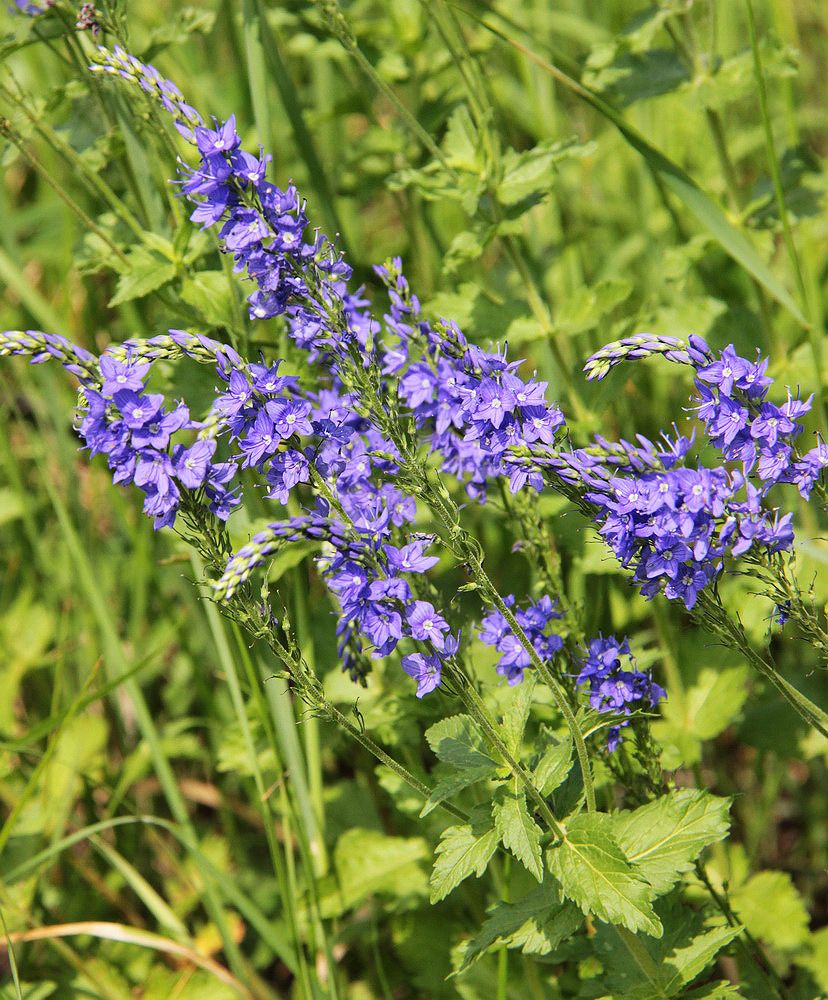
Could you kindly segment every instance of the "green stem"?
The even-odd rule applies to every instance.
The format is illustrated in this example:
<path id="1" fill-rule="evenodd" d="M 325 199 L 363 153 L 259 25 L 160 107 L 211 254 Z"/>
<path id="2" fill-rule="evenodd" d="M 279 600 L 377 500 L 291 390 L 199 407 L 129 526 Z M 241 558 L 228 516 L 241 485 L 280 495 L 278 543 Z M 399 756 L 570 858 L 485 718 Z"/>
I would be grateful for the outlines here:
<path id="1" fill-rule="evenodd" d="M 121 262 L 129 267 L 129 260 L 125 254 L 112 240 L 109 236 L 74 200 L 66 191 L 64 187 L 55 180 L 37 157 L 29 151 L 21 138 L 12 127 L 8 120 L 2 120 L 0 124 L 0 133 L 6 136 L 17 148 L 22 156 L 27 162 L 49 185 L 57 195 L 88 229 L 96 234 L 110 249 Z"/>
<path id="2" fill-rule="evenodd" d="M 565 840 L 565 833 L 560 823 L 554 815 L 544 797 L 534 784 L 529 773 L 511 753 L 505 743 L 499 735 L 493 721 L 489 715 L 482 700 L 472 686 L 466 686 L 461 693 L 465 704 L 495 750 L 506 762 L 517 780 L 523 785 L 526 792 L 534 801 L 550 830 L 560 840 Z"/>
<path id="3" fill-rule="evenodd" d="M 819 389 L 817 403 L 821 428 L 826 429 L 826 414 L 822 376 L 820 331 L 815 326 L 802 266 L 791 228 L 779 166 L 770 114 L 753 9 L 751 0 L 745 0 L 753 59 L 754 73 L 760 110 L 763 124 L 768 162 L 785 245 L 795 278 L 801 306 L 808 323 L 808 337 L 814 364 L 814 372 Z"/>
<path id="4" fill-rule="evenodd" d="M 334 705 L 326 699 L 320 698 L 318 704 L 318 710 L 325 714 L 329 719 L 346 732 L 383 764 L 393 771 L 410 787 L 427 800 L 431 794 L 431 789 L 412 774 L 401 764 L 389 755 L 360 728 L 355 725 Z M 440 803 L 440 808 L 466 823 L 469 818 L 467 813 L 445 801 Z M 287 651 L 283 650 L 283 656 L 288 657 Z"/>
<path id="5" fill-rule="evenodd" d="M 740 652 L 755 669 L 773 685 L 804 721 L 828 739 L 828 714 L 787 681 L 772 664 L 767 661 L 750 645 L 741 623 L 731 617 L 718 599 L 704 590 L 699 596 L 697 617 L 701 624 L 710 626 L 728 646 Z"/>

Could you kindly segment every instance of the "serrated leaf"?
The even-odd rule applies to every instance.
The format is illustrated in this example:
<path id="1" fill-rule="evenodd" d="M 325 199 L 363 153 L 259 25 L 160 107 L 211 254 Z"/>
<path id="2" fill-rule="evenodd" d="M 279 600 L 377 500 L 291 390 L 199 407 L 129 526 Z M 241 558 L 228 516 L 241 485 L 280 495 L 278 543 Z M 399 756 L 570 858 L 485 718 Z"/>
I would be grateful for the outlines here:
<path id="1" fill-rule="evenodd" d="M 443 151 L 449 164 L 453 169 L 465 171 L 477 174 L 480 170 L 479 157 L 480 134 L 473 121 L 466 107 L 461 105 L 451 115 L 442 145 Z"/>
<path id="2" fill-rule="evenodd" d="M 512 690 L 512 697 L 508 710 L 504 713 L 501 723 L 501 733 L 509 751 L 514 756 L 519 756 L 522 741 L 531 706 L 536 680 L 534 674 L 525 678 L 523 683 L 516 688 Z"/>
<path id="3" fill-rule="evenodd" d="M 703 914 L 689 907 L 677 892 L 657 902 L 656 911 L 664 926 L 664 935 L 659 939 L 631 933 L 623 928 L 598 927 L 593 942 L 594 953 L 604 966 L 602 986 L 607 995 L 625 1000 L 665 1000 L 683 993 L 683 989 L 708 967 L 718 952 L 740 933 L 741 929 L 728 926 L 710 928 L 705 926 Z"/>
<path id="4" fill-rule="evenodd" d="M 424 838 L 408 838 L 389 836 L 379 831 L 362 828 L 351 828 L 341 835 L 334 850 L 334 860 L 343 907 L 349 909 L 371 895 L 380 893 L 400 898 L 410 896 L 425 897 L 427 893 L 427 877 L 422 862 L 428 858 L 429 850 Z"/>
<path id="5" fill-rule="evenodd" d="M 742 997 L 746 995 L 740 993 L 738 987 L 726 981 L 719 981 L 719 982 L 701 987 L 690 992 L 686 992 L 682 994 L 682 1000 L 724 1000 L 729 997 Z"/>
<path id="6" fill-rule="evenodd" d="M 528 812 L 525 796 L 521 793 L 516 795 L 502 786 L 497 791 L 493 807 L 493 817 L 498 835 L 503 844 L 540 883 L 543 878 L 543 868 L 540 846 L 541 829 Z"/>
<path id="7" fill-rule="evenodd" d="M 724 838 L 729 828 L 729 800 L 695 789 L 679 789 L 671 792 L 631 812 L 618 813 L 613 820 L 613 828 L 619 845 L 628 858 L 651 884 L 656 895 L 662 895 L 674 885 L 681 875 L 690 870 L 694 861 L 705 847 Z"/>
<path id="8" fill-rule="evenodd" d="M 432 750 L 441 761 L 463 768 L 497 767 L 498 763 L 489 754 L 483 735 L 472 718 L 464 713 L 440 721 L 426 731 L 426 738 Z"/>
<path id="9" fill-rule="evenodd" d="M 455 966 L 454 975 L 463 972 L 483 955 L 487 950 L 500 941 L 505 941 L 508 947 L 521 948 L 526 954 L 548 954 L 566 938 L 575 932 L 583 920 L 583 916 L 573 904 L 561 898 L 559 891 L 554 885 L 546 884 L 534 890 L 523 898 L 513 903 L 499 903 L 492 910 L 476 935 L 468 941 L 459 956 L 460 962 Z"/>
<path id="10" fill-rule="evenodd" d="M 672 973 L 665 983 L 665 990 L 670 997 L 677 994 L 683 985 L 689 984 L 708 967 L 720 950 L 741 933 L 743 928 L 726 925 L 708 931 L 697 936 L 685 946 L 675 948 L 665 960 L 665 968 L 672 970 Z"/>
<path id="11" fill-rule="evenodd" d="M 130 263 L 130 269 L 119 277 L 114 295 L 108 305 L 113 307 L 151 293 L 171 281 L 176 276 L 176 265 L 155 255 L 145 248 L 140 246 L 130 251 L 127 255 Z"/>
<path id="12" fill-rule="evenodd" d="M 561 740 L 557 740 L 553 737 L 553 741 L 547 746 L 534 770 L 533 776 L 535 787 L 544 795 L 549 795 L 564 782 L 572 767 L 573 763 L 573 750 L 571 738 L 568 736 Z"/>
<path id="13" fill-rule="evenodd" d="M 585 914 L 591 913 L 601 920 L 622 925 L 632 931 L 641 930 L 658 938 L 662 933 L 662 925 L 652 907 L 653 892 L 650 885 L 626 857 L 613 836 L 611 817 L 605 814 L 580 814 L 568 824 L 565 839 L 547 850 L 546 859 L 550 870 L 560 882 L 565 896 L 577 904 Z"/>
<path id="14" fill-rule="evenodd" d="M 736 914 L 754 936 L 781 950 L 793 950 L 804 944 L 808 937 L 808 914 L 802 899 L 788 873 L 779 871 L 763 871 L 753 876 L 744 884 L 731 892 L 730 901 Z"/>
<path id="15" fill-rule="evenodd" d="M 496 768 L 488 767 L 464 768 L 447 777 L 440 780 L 434 787 L 428 799 L 420 812 L 420 816 L 424 817 L 434 810 L 440 803 L 451 798 L 459 792 L 479 781 L 493 777 L 496 773 Z"/>
<path id="16" fill-rule="evenodd" d="M 588 155 L 595 149 L 594 144 L 582 144 L 574 137 L 567 140 L 540 143 L 531 149 L 519 152 L 512 149 L 507 150 L 503 157 L 503 177 L 497 189 L 497 198 L 502 205 L 511 206 L 520 203 L 536 203 L 551 192 L 553 179 L 559 163 L 571 157 Z"/>
<path id="17" fill-rule="evenodd" d="M 466 878 L 473 873 L 478 877 L 482 875 L 497 847 L 498 833 L 493 827 L 477 834 L 471 823 L 449 827 L 445 830 L 436 849 L 436 858 L 431 877 L 431 902 L 435 903 L 444 898 Z"/>

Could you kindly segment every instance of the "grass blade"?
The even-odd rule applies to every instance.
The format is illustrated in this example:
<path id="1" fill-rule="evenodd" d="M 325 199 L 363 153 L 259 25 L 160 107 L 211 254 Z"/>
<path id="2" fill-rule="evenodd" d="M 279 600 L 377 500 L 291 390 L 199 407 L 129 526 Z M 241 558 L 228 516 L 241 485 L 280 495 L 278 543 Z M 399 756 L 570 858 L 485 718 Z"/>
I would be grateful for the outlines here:
<path id="1" fill-rule="evenodd" d="M 548 73 L 562 85 L 582 99 L 611 122 L 661 179 L 665 185 L 683 204 L 732 259 L 765 288 L 768 293 L 792 315 L 803 328 L 809 328 L 808 321 L 791 295 L 762 259 L 746 235 L 730 222 L 718 204 L 680 167 L 654 146 L 614 108 L 598 95 L 502 29 L 488 17 L 480 17 L 463 8 L 458 8 Z"/>

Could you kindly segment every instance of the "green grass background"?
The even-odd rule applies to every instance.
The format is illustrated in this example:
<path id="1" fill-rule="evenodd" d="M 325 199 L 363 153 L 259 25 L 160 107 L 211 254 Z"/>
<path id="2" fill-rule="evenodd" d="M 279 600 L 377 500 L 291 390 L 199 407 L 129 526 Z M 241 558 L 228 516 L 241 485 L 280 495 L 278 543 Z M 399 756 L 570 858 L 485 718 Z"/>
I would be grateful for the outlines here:
<path id="1" fill-rule="evenodd" d="M 817 0 L 756 0 L 755 12 L 767 97 L 763 118 L 744 3 L 665 3 L 658 12 L 634 0 L 524 0 L 491 4 L 360 0 L 342 6 L 356 50 L 348 52 L 314 3 L 122 3 L 134 51 L 154 61 L 204 114 L 236 115 L 246 146 L 273 151 L 276 181 L 294 180 L 308 198 L 311 221 L 339 235 L 359 278 L 372 284 L 371 266 L 396 253 L 430 314 L 453 316 L 477 342 L 502 341 L 549 379 L 579 435 L 631 436 L 685 421 L 689 381 L 683 372 L 655 362 L 621 370 L 597 386 L 584 383 L 579 366 L 596 347 L 630 333 L 703 334 L 716 346 L 769 352 L 778 382 L 818 393 L 828 376 L 825 364 L 826 183 L 828 9 Z M 22 996 L 129 998 L 307 995 L 349 997 L 494 997 L 495 961 L 447 983 L 451 946 L 480 924 L 492 887 L 470 886 L 435 909 L 426 905 L 427 870 L 440 827 L 352 742 L 293 706 L 271 660 L 228 626 L 193 584 L 201 572 L 174 534 L 153 532 L 134 494 L 113 489 L 100 462 L 86 463 L 70 427 L 73 390 L 63 371 L 13 360 L 0 368 L 0 906 L 9 932 L 88 921 L 106 921 L 110 936 L 70 936 L 14 946 Z M 640 601 L 577 514 L 550 497 L 544 508 L 561 549 L 569 594 L 583 604 L 590 629 L 628 633 L 671 697 L 653 728 L 666 770 L 734 798 L 734 838 L 713 851 L 707 867 L 799 997 L 828 984 L 826 832 L 825 748 L 804 732 L 793 715 L 678 610 Z M 132 235 L 113 223 L 88 177 L 101 174 L 143 229 L 171 238 L 179 209 L 172 194 L 173 156 L 151 142 L 152 125 L 129 124 L 124 94 L 76 82 L 92 48 L 88 39 L 34 41 L 27 19 L 2 14 L 0 113 L 19 131 L 26 154 L 7 141 L 0 195 L 0 324 L 59 332 L 90 348 L 191 323 L 228 329 L 250 352 L 279 342 L 280 330 L 251 328 L 226 292 L 206 300 L 183 264 L 167 285 L 117 304 L 118 260 L 89 230 L 88 219 L 126 250 Z M 418 772 L 430 765 L 421 731 L 452 706 L 439 696 L 420 705 L 397 668 L 379 669 L 363 692 L 338 674 L 331 607 L 308 559 L 273 575 L 306 652 L 339 702 L 358 705 L 368 728 Z M 532 583 L 494 504 L 466 511 L 503 591 L 524 594 Z M 512 189 L 543 194 L 493 234 L 485 197 L 506 156 L 536 148 L 548 153 Z M 800 573 L 820 606 L 828 599 L 823 514 L 799 507 Z M 750 581 L 734 577 L 722 587 L 758 643 L 768 633 L 769 604 L 750 595 Z M 522 47 L 592 87 L 650 144 L 646 150 L 536 60 Z M 816 654 L 792 643 L 774 643 L 780 668 L 819 698 Z M 555 996 L 548 969 L 512 958 L 508 996 Z M 691 183 L 659 174 L 656 150 L 681 168 L 711 200 L 698 208 Z M 18 996 L 10 960 L 0 956 L 0 996 Z M 774 139 L 782 198 L 774 197 L 768 130 Z M 480 673 L 495 684 L 491 657 L 480 647 Z M 231 521 L 239 544 L 249 535 L 250 518 Z M 297 959 L 290 942 L 298 929 L 309 957 Z M 201 970 L 185 958 L 195 952 L 218 964 Z M 198 266 L 222 267 L 207 245 Z M 435 170 L 431 143 L 452 170 Z M 210 380 L 185 387 L 206 399 Z M 808 432 L 825 429 L 816 405 Z M 737 251 L 722 248 L 722 220 Z M 747 246 L 766 270 L 757 276 Z"/>

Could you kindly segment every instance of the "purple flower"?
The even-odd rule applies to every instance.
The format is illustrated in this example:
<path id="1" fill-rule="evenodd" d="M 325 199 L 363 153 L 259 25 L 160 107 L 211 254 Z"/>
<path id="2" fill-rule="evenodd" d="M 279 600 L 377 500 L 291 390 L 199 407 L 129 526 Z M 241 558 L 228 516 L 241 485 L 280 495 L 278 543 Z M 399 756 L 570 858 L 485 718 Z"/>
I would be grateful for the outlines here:
<path id="1" fill-rule="evenodd" d="M 419 653 L 403 656 L 402 667 L 407 674 L 417 681 L 416 697 L 420 698 L 434 690 L 441 683 L 442 662 L 436 654 L 426 655 Z"/>
<path id="2" fill-rule="evenodd" d="M 636 669 L 627 637 L 620 641 L 614 636 L 600 636 L 590 641 L 583 666 L 576 680 L 579 685 L 589 684 L 591 707 L 599 711 L 627 715 L 639 702 L 653 707 L 666 696 L 666 692 L 645 673 Z M 620 728 L 628 723 L 623 722 L 609 729 L 607 748 L 612 753 L 621 743 Z"/>
<path id="3" fill-rule="evenodd" d="M 273 422 L 264 410 L 258 412 L 252 426 L 247 432 L 246 436 L 240 441 L 239 446 L 245 457 L 243 461 L 243 467 L 256 466 L 261 466 L 267 458 L 276 452 L 281 441 L 281 436 L 276 432 Z"/>
<path id="4" fill-rule="evenodd" d="M 737 355 L 732 344 L 724 349 L 719 359 L 708 364 L 698 370 L 698 377 L 701 381 L 716 386 L 726 396 L 731 396 L 735 381 L 748 377 L 750 368 L 749 363 Z"/>
<path id="5" fill-rule="evenodd" d="M 231 115 L 229 119 L 223 123 L 216 122 L 216 128 L 197 127 L 194 131 L 195 141 L 200 152 L 206 156 L 218 153 L 230 153 L 240 145 L 240 139 L 235 129 L 235 116 Z"/>
<path id="6" fill-rule="evenodd" d="M 409 626 L 412 637 L 416 639 L 429 642 L 438 650 L 443 650 L 445 644 L 444 633 L 449 631 L 449 626 L 445 620 L 434 608 L 429 602 L 417 600 L 406 610 L 406 620 Z"/>
<path id="7" fill-rule="evenodd" d="M 120 390 L 129 390 L 139 394 L 143 389 L 146 377 L 149 370 L 149 364 L 126 361 L 126 362 L 117 361 L 104 353 L 100 358 L 100 366 L 103 379 L 101 393 L 104 397 L 111 398 Z"/>
<path id="8" fill-rule="evenodd" d="M 399 548 L 389 545 L 385 546 L 384 551 L 391 567 L 401 572 L 422 573 L 436 564 L 440 559 L 435 556 L 425 556 L 424 551 L 431 543 L 431 539 L 418 540 Z"/>
<path id="9" fill-rule="evenodd" d="M 185 448 L 181 445 L 176 446 L 173 453 L 173 465 L 178 480 L 185 486 L 191 489 L 195 489 L 202 485 L 206 479 L 209 466 L 216 449 L 216 442 L 212 440 L 198 440 L 190 448 Z"/>

